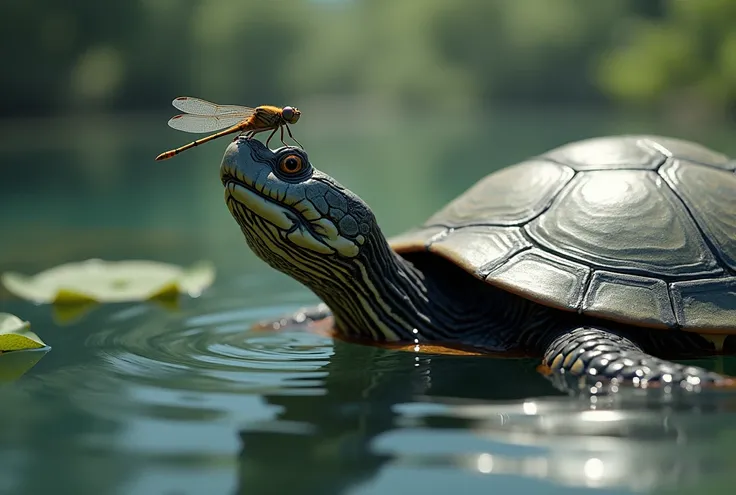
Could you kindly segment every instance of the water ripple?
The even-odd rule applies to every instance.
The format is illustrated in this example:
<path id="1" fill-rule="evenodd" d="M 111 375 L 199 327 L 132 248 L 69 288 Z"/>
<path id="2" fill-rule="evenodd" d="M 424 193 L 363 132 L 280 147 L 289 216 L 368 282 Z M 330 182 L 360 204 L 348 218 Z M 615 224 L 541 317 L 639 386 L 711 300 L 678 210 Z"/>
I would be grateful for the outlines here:
<path id="1" fill-rule="evenodd" d="M 237 393 L 318 393 L 325 373 L 320 369 L 328 363 L 333 351 L 331 339 L 300 329 L 277 331 L 253 331 L 249 328 L 253 322 L 266 316 L 275 316 L 284 312 L 283 307 L 261 308 L 256 311 L 245 309 L 217 311 L 193 314 L 148 314 L 120 313 L 111 317 L 117 323 L 92 335 L 87 339 L 86 346 L 97 350 L 107 369 L 119 379 L 154 386 L 180 390 Z"/>

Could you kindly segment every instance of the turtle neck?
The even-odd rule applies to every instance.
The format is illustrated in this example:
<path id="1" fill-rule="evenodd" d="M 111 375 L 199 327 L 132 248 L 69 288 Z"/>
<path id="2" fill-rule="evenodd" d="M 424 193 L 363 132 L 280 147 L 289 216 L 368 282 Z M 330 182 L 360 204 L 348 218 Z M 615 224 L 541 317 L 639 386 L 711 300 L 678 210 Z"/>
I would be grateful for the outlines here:
<path id="1" fill-rule="evenodd" d="M 344 335 L 378 341 L 417 343 L 425 342 L 466 343 L 490 349 L 503 350 L 524 345 L 525 334 L 534 327 L 545 324 L 547 309 L 491 286 L 467 273 L 449 261 L 429 253 L 418 253 L 407 259 L 393 251 L 378 228 L 369 236 L 358 257 L 350 259 L 332 258 L 328 277 L 310 281 L 305 284 L 330 307 L 334 317 L 336 329 Z"/>

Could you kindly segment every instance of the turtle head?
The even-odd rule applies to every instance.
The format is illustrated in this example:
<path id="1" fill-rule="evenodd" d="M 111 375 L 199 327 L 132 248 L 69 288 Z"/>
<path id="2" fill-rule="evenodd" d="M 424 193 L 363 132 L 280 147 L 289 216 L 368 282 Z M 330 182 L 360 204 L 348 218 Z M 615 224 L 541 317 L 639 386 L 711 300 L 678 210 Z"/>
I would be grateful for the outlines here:
<path id="1" fill-rule="evenodd" d="M 347 267 L 362 256 L 370 237 L 380 232 L 370 209 L 361 199 L 328 176 L 313 167 L 305 151 L 295 147 L 283 147 L 272 151 L 257 140 L 240 137 L 230 144 L 224 155 L 220 171 L 221 179 L 225 189 L 225 202 L 244 234 L 249 246 L 259 257 L 278 270 L 295 278 L 313 289 L 335 275 L 336 270 Z"/>
<path id="2" fill-rule="evenodd" d="M 392 249 L 381 231 L 371 210 L 364 201 L 326 174 L 314 168 L 304 150 L 289 145 L 272 151 L 257 140 L 240 137 L 229 145 L 222 160 L 220 171 L 226 203 L 254 253 L 272 267 L 292 277 L 310 289 L 330 308 L 337 329 L 345 334 L 379 340 L 416 339 L 418 328 L 430 321 L 427 294 L 423 275 Z"/>

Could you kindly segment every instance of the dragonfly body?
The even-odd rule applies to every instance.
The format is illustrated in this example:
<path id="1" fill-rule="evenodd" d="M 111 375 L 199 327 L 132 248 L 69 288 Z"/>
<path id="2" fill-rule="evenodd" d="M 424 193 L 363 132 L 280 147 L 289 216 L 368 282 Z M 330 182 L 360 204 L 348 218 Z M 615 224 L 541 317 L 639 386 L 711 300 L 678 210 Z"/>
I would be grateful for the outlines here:
<path id="1" fill-rule="evenodd" d="M 217 138 L 234 133 L 246 133 L 249 138 L 258 133 L 273 130 L 266 142 L 266 146 L 277 130 L 281 131 L 281 139 L 283 143 L 283 130 L 285 126 L 289 135 L 297 144 L 287 124 L 295 124 L 299 119 L 301 113 L 297 108 L 288 106 L 282 107 L 265 105 L 253 108 L 233 105 L 220 105 L 196 98 L 188 97 L 179 97 L 172 102 L 173 106 L 186 113 L 174 116 L 169 121 L 169 126 L 175 129 L 187 132 L 211 132 L 220 131 L 172 150 L 162 153 L 156 157 L 157 161 L 168 159 L 184 151 Z"/>

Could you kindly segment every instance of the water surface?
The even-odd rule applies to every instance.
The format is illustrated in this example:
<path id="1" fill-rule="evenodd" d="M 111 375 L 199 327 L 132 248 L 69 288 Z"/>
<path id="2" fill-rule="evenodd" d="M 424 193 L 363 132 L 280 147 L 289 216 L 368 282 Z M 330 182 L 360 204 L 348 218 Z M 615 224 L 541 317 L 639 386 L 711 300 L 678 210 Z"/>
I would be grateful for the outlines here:
<path id="1" fill-rule="evenodd" d="M 250 494 L 529 493 L 730 493 L 736 481 L 736 399 L 704 397 L 681 403 L 654 403 L 633 395 L 609 399 L 563 396 L 535 371 L 535 360 L 420 354 L 355 345 L 297 329 L 274 332 L 251 331 L 251 324 L 318 301 L 290 278 L 273 271 L 251 254 L 223 202 L 217 167 L 227 140 L 217 141 L 160 164 L 152 161 L 159 152 L 185 142 L 188 136 L 166 130 L 163 119 L 143 122 L 48 123 L 41 134 L 24 123 L 8 126 L 0 144 L 0 269 L 32 273 L 60 263 L 94 257 L 110 259 L 143 258 L 186 264 L 202 259 L 214 260 L 219 272 L 215 285 L 198 299 L 182 299 L 178 309 L 149 303 L 97 306 L 67 322 L 49 306 L 34 306 L 0 291 L 0 309 L 31 320 L 35 331 L 53 348 L 23 378 L 0 386 L 0 493 L 141 494 L 246 493 Z M 365 124 L 349 129 L 301 119 L 297 135 L 316 165 L 362 196 L 373 208 L 388 236 L 419 222 L 486 173 L 562 143 L 600 134 L 642 132 L 683 135 L 661 123 L 627 121 L 602 114 L 507 112 L 450 130 L 401 118 L 389 129 Z M 736 156 L 736 147 L 721 133 L 701 129 L 694 138 Z M 734 359 L 703 360 L 708 367 L 736 374 Z"/>

